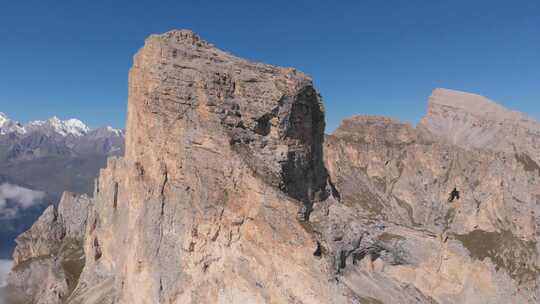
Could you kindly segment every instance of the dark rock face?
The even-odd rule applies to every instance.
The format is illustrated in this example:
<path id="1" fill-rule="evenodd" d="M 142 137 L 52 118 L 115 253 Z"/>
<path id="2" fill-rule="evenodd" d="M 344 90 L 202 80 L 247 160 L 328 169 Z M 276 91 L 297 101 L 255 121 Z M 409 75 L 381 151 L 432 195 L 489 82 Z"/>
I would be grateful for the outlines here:
<path id="1" fill-rule="evenodd" d="M 232 56 L 215 48 L 196 37 L 187 39 L 171 40 L 161 45 L 164 53 L 161 60 L 160 81 L 160 88 L 152 92 L 147 105 L 149 112 L 156 114 L 164 113 L 177 115 L 174 119 L 193 119 L 193 114 L 189 113 L 190 108 L 197 106 L 219 121 L 222 128 L 228 133 L 233 148 L 241 154 L 257 174 L 273 185 L 281 188 L 295 198 L 307 203 L 324 189 L 326 182 L 322 157 L 322 146 L 325 122 L 323 109 L 320 97 L 313 87 L 312 81 L 300 72 L 289 68 L 278 68 L 267 65 L 249 62 Z M 182 102 L 170 102 L 174 98 L 180 98 Z M 168 33 L 163 37 L 176 34 Z M 136 61 L 134 69 L 138 67 Z"/>
<path id="2" fill-rule="evenodd" d="M 241 154 L 257 175 L 264 178 L 270 184 L 279 188 L 294 198 L 304 203 L 307 212 L 311 207 L 311 202 L 315 199 L 326 199 L 326 171 L 324 167 L 322 156 L 322 147 L 324 127 L 324 115 L 319 95 L 309 83 L 302 87 L 294 95 L 281 97 L 277 105 L 268 112 L 262 111 L 263 115 L 249 118 L 245 121 L 241 120 L 237 125 L 231 128 L 226 124 L 226 128 L 230 129 L 232 140 L 233 148 Z M 242 119 L 242 112 L 236 112 L 238 118 Z M 228 116 L 224 116 L 222 121 L 227 122 Z"/>

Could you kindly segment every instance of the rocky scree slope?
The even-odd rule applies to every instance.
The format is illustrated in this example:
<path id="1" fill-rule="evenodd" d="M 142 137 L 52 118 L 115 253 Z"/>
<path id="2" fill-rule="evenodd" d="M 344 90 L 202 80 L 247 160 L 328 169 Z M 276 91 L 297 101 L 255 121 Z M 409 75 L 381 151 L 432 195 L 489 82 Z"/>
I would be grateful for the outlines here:
<path id="1" fill-rule="evenodd" d="M 339 130 L 324 139 L 324 109 L 310 78 L 296 70 L 249 62 L 219 50 L 190 31 L 182 30 L 151 36 L 136 56 L 130 73 L 126 153 L 124 158 L 111 158 L 97 180 L 83 238 L 85 265 L 73 291 L 53 293 L 48 303 L 536 303 L 539 296 L 538 279 L 538 227 L 539 173 L 518 153 L 452 143 L 428 125 L 415 128 L 387 118 L 357 117 L 344 121 Z M 20 245 L 19 256 L 34 256 L 27 248 L 40 248 L 36 239 Z M 461 196 L 448 199 L 454 188 Z"/>

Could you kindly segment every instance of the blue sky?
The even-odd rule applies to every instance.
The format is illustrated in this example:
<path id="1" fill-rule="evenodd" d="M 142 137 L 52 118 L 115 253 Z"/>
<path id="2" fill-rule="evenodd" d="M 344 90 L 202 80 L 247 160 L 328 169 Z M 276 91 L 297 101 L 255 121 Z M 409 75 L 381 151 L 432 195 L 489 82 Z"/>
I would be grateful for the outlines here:
<path id="1" fill-rule="evenodd" d="M 176 28 L 189 28 L 216 45 L 239 56 L 272 64 L 295 67 L 311 75 L 324 98 L 327 111 L 328 130 L 335 128 L 343 118 L 356 114 L 376 114 L 390 116 L 414 123 L 424 114 L 428 95 L 434 87 L 445 87 L 486 95 L 508 107 L 528 113 L 540 120 L 540 1 L 299 1 L 65 1 L 2 1 L 0 17 L 0 110 L 23 122 L 57 115 L 62 118 L 79 117 L 94 127 L 108 124 L 118 127 L 124 126 L 127 95 L 127 75 L 134 53 L 141 47 L 146 36 Z"/>

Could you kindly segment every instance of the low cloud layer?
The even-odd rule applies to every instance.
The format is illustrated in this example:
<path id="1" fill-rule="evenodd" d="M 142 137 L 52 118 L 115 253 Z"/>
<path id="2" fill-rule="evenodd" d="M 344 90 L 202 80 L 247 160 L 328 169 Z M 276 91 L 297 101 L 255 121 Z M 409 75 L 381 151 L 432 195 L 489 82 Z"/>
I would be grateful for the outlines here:
<path id="1" fill-rule="evenodd" d="M 0 187 L 0 219 L 8 219 L 16 217 L 20 211 L 37 205 L 43 203 L 43 198 L 45 197 L 45 193 L 40 191 L 36 191 L 15 185 L 7 183 L 3 183 Z"/>
<path id="2" fill-rule="evenodd" d="M 0 260 L 0 288 L 5 287 L 7 283 L 7 276 L 9 273 L 11 269 L 12 265 L 12 261 L 10 260 Z"/>
<path id="3" fill-rule="evenodd" d="M 7 297 L 5 287 L 7 284 L 7 277 L 11 269 L 12 265 L 12 261 L 10 260 L 4 260 L 0 259 L 0 304 L 7 304 L 8 302 L 6 298 Z"/>

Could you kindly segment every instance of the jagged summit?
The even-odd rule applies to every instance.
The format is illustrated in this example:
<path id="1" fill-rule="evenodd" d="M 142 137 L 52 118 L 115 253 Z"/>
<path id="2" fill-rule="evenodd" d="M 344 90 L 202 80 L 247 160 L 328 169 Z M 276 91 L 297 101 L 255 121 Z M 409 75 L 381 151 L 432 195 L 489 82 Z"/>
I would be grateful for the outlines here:
<path id="1" fill-rule="evenodd" d="M 8 119 L 9 121 L 9 118 L 5 113 L 1 112 L 0 113 L 0 126 L 2 126 Z"/>
<path id="2" fill-rule="evenodd" d="M 26 131 L 22 125 L 16 121 L 11 120 L 5 113 L 1 112 L 0 113 L 0 135 L 4 135 L 6 134 L 13 133 L 24 134 Z"/>
<path id="3" fill-rule="evenodd" d="M 154 34 L 150 36 L 147 40 L 158 39 L 163 41 L 191 45 L 199 47 L 207 47 L 212 45 L 204 40 L 197 34 L 191 30 L 187 29 L 175 29 L 162 34 Z"/>
<path id="4" fill-rule="evenodd" d="M 88 127 L 85 123 L 78 119 L 73 118 L 64 120 L 54 116 L 46 120 L 39 120 L 31 121 L 24 125 L 16 121 L 11 119 L 4 113 L 0 111 L 0 135 L 4 135 L 12 133 L 23 135 L 36 132 L 51 135 L 58 135 L 62 137 L 72 136 L 75 137 L 81 137 L 92 134 L 97 132 L 102 135 L 108 134 L 118 136 L 123 136 L 123 130 L 113 128 L 109 126 L 95 129 Z"/>
<path id="5" fill-rule="evenodd" d="M 315 145 L 323 140 L 324 116 L 321 102 L 310 77 L 293 69 L 250 62 L 204 43 L 198 43 L 198 36 L 190 31 L 174 31 L 159 35 L 146 39 L 145 46 L 136 54 L 130 76 L 126 146 L 126 157 L 135 162 L 152 152 L 147 146 L 157 149 L 162 145 L 162 141 L 178 129 L 188 129 L 203 133 L 205 127 L 225 131 L 231 142 L 238 143 L 255 171 L 259 172 L 274 183 L 280 183 L 283 174 L 299 174 L 302 168 L 310 165 L 313 170 L 320 170 L 323 164 L 298 163 L 297 171 L 285 172 L 284 166 L 293 161 L 286 151 L 303 150 L 304 146 Z M 281 187 L 290 188 L 295 197 L 305 201 L 307 196 L 319 192 L 306 189 L 296 189 L 297 185 L 305 182 L 289 175 Z M 307 154 L 297 157 L 304 158 L 314 156 L 320 161 L 322 147 L 312 146 Z M 312 176 L 314 187 L 322 187 L 324 177 Z M 195 125 L 181 126 L 189 121 L 193 121 Z M 279 153 L 272 155 L 275 149 L 280 149 Z M 194 42 L 186 45 L 185 40 Z"/>
<path id="6" fill-rule="evenodd" d="M 162 64 L 169 63 L 176 61 L 180 61 L 186 66 L 177 66 L 180 68 L 191 68 L 195 71 L 198 71 L 196 65 L 206 64 L 205 69 L 234 69 L 236 73 L 243 72 L 239 77 L 243 77 L 245 81 L 256 81 L 257 73 L 272 74 L 287 74 L 292 83 L 300 79 L 304 80 L 298 85 L 312 84 L 312 80 L 310 76 L 294 68 L 277 66 L 250 60 L 236 56 L 225 50 L 223 50 L 206 41 L 193 31 L 185 29 L 179 29 L 160 34 L 154 34 L 149 36 L 145 41 L 145 45 L 134 57 L 134 61 L 133 68 L 139 67 L 143 61 L 148 60 L 150 55 L 157 55 L 161 56 Z M 247 73 L 240 68 L 248 68 L 253 71 Z M 162 50 L 161 54 L 154 54 L 153 51 Z M 141 50 L 146 51 L 141 54 Z"/>
<path id="7" fill-rule="evenodd" d="M 62 120 L 55 116 L 45 121 L 37 120 L 29 123 L 24 127 L 28 131 L 44 130 L 64 136 L 70 135 L 79 137 L 87 134 L 91 129 L 81 121 L 77 119 Z"/>
<path id="8" fill-rule="evenodd" d="M 128 118 L 125 157 L 110 159 L 98 178 L 84 246 L 86 264 L 79 283 L 70 300 L 74 303 L 181 303 L 286 303 L 292 300 L 305 303 L 330 302 L 336 297 L 339 303 L 351 303 L 345 296 L 333 294 L 332 289 L 341 287 L 327 284 L 327 270 L 312 263 L 316 241 L 297 219 L 308 219 L 315 201 L 327 198 L 327 178 L 322 157 L 322 144 L 324 137 L 324 112 L 321 100 L 309 77 L 293 69 L 250 62 L 210 46 L 190 31 L 173 31 L 150 37 L 135 57 L 129 76 Z M 257 265 L 261 258 L 270 262 L 265 265 Z M 282 290 L 288 284 L 291 290 Z"/>

